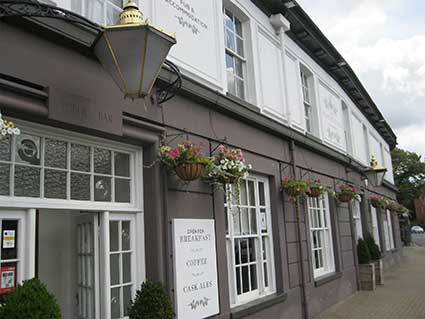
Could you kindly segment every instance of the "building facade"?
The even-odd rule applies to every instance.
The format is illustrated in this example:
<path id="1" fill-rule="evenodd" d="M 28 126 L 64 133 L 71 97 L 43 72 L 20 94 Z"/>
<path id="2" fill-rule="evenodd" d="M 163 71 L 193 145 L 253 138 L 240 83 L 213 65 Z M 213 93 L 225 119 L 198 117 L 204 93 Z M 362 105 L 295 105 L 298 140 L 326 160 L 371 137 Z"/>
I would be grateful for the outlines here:
<path id="1" fill-rule="evenodd" d="M 358 285 L 357 239 L 371 233 L 382 250 L 386 269 L 397 263 L 402 253 L 398 218 L 395 213 L 374 208 L 368 203 L 372 194 L 396 199 L 390 151 L 396 144 L 395 135 L 349 66 L 296 2 L 233 0 L 157 0 L 140 2 L 141 11 L 158 27 L 176 33 L 178 43 L 171 51 L 169 59 L 179 66 L 183 75 L 182 89 L 167 103 L 158 104 L 156 99 L 126 100 L 92 53 L 91 45 L 98 35 L 82 26 L 48 18 L 9 18 L 0 20 L 0 107 L 4 115 L 14 120 L 22 131 L 20 135 L 0 140 L 0 224 L 3 231 L 14 231 L 13 246 L 1 245 L 0 268 L 13 274 L 13 285 L 35 276 L 45 282 L 60 302 L 63 318 L 127 318 L 127 306 L 144 279 L 163 282 L 177 307 L 182 307 L 178 282 L 184 270 L 177 266 L 176 221 L 213 221 L 216 279 L 206 286 L 217 293 L 211 318 L 313 318 L 327 308 L 356 292 Z M 229 209 L 222 191 L 200 181 L 184 184 L 157 162 L 158 149 L 164 140 L 174 145 L 186 140 L 202 144 L 209 155 L 221 144 L 242 149 L 253 171 L 241 186 L 241 201 L 236 213 Z M 357 185 L 362 201 L 352 204 L 340 203 L 330 196 L 319 199 L 306 199 L 297 207 L 281 190 L 281 179 L 291 175 L 299 179 L 317 179 L 333 189 L 344 183 Z M 120 11 L 121 1 L 58 0 L 53 4 L 78 13 L 100 24 L 114 24 Z M 377 187 L 366 184 L 362 173 L 373 155 L 388 171 L 384 185 Z M 160 82 L 168 82 L 172 75 L 165 67 L 160 74 Z M 192 318 L 205 318 L 196 306 Z"/>

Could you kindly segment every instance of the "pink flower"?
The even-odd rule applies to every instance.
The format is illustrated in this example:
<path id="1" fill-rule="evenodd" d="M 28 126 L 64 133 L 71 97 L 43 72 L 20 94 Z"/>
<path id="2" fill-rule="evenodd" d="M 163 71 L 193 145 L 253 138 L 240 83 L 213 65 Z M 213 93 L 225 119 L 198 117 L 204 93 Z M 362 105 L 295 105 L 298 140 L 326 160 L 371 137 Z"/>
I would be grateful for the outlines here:
<path id="1" fill-rule="evenodd" d="M 170 157 L 174 158 L 172 159 L 179 157 L 181 152 L 179 147 L 177 147 L 173 148 L 170 152 Z"/>
<path id="2" fill-rule="evenodd" d="M 225 146 L 221 144 L 222 145 L 219 145 L 217 149 L 219 153 L 225 153 L 226 148 L 225 147 Z"/>

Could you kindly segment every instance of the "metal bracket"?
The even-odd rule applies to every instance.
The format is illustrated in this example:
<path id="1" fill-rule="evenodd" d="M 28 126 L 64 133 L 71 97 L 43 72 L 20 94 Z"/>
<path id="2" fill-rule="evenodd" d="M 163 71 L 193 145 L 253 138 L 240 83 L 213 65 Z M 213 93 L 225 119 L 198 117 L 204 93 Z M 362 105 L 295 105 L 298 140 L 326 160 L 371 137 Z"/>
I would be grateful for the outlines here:
<path id="1" fill-rule="evenodd" d="M 175 64 L 168 60 L 165 60 L 164 65 L 166 65 L 168 68 L 174 75 L 176 77 L 175 80 L 169 83 L 163 84 L 157 84 L 156 95 L 158 104 L 161 104 L 173 98 L 181 88 L 182 84 L 182 79 L 180 70 Z"/>

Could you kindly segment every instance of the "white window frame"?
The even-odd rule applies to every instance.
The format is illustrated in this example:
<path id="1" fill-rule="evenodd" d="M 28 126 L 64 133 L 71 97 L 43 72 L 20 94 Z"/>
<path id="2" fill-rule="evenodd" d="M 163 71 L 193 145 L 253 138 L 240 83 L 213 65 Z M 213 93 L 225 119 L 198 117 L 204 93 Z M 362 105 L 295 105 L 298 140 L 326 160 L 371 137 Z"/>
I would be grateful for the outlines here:
<path id="1" fill-rule="evenodd" d="M 378 222 L 377 216 L 377 212 L 376 208 L 371 205 L 370 204 L 371 221 L 372 231 L 372 235 L 375 241 L 379 248 L 381 248 L 380 236 Z"/>
<path id="2" fill-rule="evenodd" d="M 354 201 L 352 202 L 353 218 L 355 226 L 356 236 L 356 240 L 361 239 L 363 239 L 363 230 L 361 212 L 361 207 L 360 205 L 361 201 Z"/>
<path id="3" fill-rule="evenodd" d="M 227 89 L 228 92 L 243 100 L 247 100 L 247 80 L 246 82 L 247 67 L 245 38 L 244 25 L 243 20 L 230 8 L 224 5 L 223 10 L 224 36 L 225 58 L 226 75 Z M 227 69 L 227 56 L 231 56 L 233 67 L 232 77 L 234 82 L 234 92 L 231 91 L 229 77 L 230 75 Z M 233 34 L 233 39 L 235 46 L 235 50 L 227 46 L 227 41 L 228 33 Z M 229 29 L 226 24 L 226 19 L 231 16 L 234 30 Z M 236 27 L 236 22 L 240 23 L 241 30 L 241 34 L 237 34 Z M 242 44 L 242 54 L 238 53 L 238 40 L 240 40 Z M 238 87 L 238 81 L 241 81 L 243 86 L 242 92 L 238 92 L 241 90 Z M 240 74 L 238 74 L 237 62 L 239 62 L 241 66 Z"/>
<path id="4" fill-rule="evenodd" d="M 313 109 L 313 94 L 312 96 L 313 90 L 312 85 L 313 75 L 308 73 L 306 69 L 303 65 L 300 65 L 300 75 L 302 91 L 302 95 L 304 110 L 305 130 L 309 133 L 314 133 L 313 120 L 314 122 Z"/>
<path id="5" fill-rule="evenodd" d="M 131 186 L 130 203 L 106 202 L 94 201 L 92 196 L 90 201 L 63 199 L 58 199 L 42 198 L 44 183 L 43 171 L 42 170 L 40 178 L 41 180 L 40 198 L 30 197 L 0 196 L 0 207 L 22 207 L 55 209 L 88 210 L 104 211 L 106 206 L 109 211 L 132 212 L 139 212 L 143 210 L 143 200 L 141 196 L 135 196 L 143 193 L 143 152 L 141 148 L 104 139 L 82 134 L 54 128 L 46 126 L 13 119 L 17 127 L 21 128 L 21 134 L 27 134 L 39 136 L 43 139 L 48 138 L 84 145 L 92 147 L 102 148 L 119 152 L 130 154 L 130 170 Z M 15 152 L 14 146 L 12 147 L 12 162 Z M 40 150 L 42 158 L 44 155 L 44 150 Z M 19 162 L 18 165 L 31 166 L 31 164 L 26 165 Z M 10 188 L 14 187 L 12 178 Z M 2 163 L 12 163 L 8 161 L 0 161 Z M 36 167 L 45 168 L 44 164 Z M 68 151 L 68 161 L 70 161 L 69 150 Z M 11 177 L 14 173 L 11 168 Z M 68 169 L 71 173 L 70 167 L 68 163 Z M 92 172 L 94 177 L 92 162 Z M 66 186 L 70 188 L 70 183 Z M 43 158 L 40 163 L 43 164 Z M 94 184 L 92 180 L 92 189 Z M 14 135 L 12 138 L 17 139 Z"/>
<path id="6" fill-rule="evenodd" d="M 329 198 L 327 194 L 324 194 L 323 198 L 315 198 L 307 197 L 307 204 L 310 232 L 310 239 L 312 258 L 312 264 L 314 276 L 315 279 L 322 277 L 335 272 L 335 264 L 334 249 L 332 229 L 332 223 L 330 215 L 329 202 Z M 322 252 L 322 262 L 320 267 L 316 267 L 317 260 L 316 259 L 315 251 Z M 321 244 L 315 245 L 314 236 L 314 232 L 320 235 Z"/>
<path id="7" fill-rule="evenodd" d="M 239 306 L 245 303 L 276 293 L 275 277 L 275 273 L 271 211 L 269 182 L 267 178 L 256 175 L 251 175 L 245 180 L 247 185 L 250 181 L 254 183 L 255 197 L 255 205 L 237 205 L 233 199 L 231 203 L 225 203 L 227 225 L 226 243 L 227 241 L 227 253 L 231 307 Z M 240 264 L 236 266 L 235 248 L 235 241 L 252 238 L 255 243 L 255 251 L 256 255 L 255 260 L 252 264 L 256 264 L 257 282 L 257 289 L 243 293 L 242 275 L 240 269 L 240 289 L 242 293 L 238 295 L 237 291 L 236 268 L 241 265 L 245 265 L 240 257 Z M 255 209 L 256 213 L 257 234 L 251 234 L 235 235 L 233 227 L 228 225 L 233 225 L 233 214 L 227 213 L 235 209 L 239 208 L 248 208 Z M 264 187 L 265 201 L 265 205 L 260 205 L 259 187 L 259 183 L 263 183 Z M 264 267 L 266 266 L 268 286 L 265 285 Z M 263 252 L 263 239 L 265 244 L 265 259 Z M 266 231 L 262 232 L 262 225 L 266 226 Z"/>

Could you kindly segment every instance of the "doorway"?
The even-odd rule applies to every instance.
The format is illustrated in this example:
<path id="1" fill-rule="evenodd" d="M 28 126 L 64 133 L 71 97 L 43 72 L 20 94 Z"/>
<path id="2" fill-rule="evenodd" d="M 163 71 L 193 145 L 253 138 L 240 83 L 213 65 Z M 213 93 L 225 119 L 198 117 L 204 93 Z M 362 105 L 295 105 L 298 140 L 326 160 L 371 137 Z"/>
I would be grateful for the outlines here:
<path id="1" fill-rule="evenodd" d="M 128 307 L 142 279 L 141 267 L 137 262 L 139 251 L 136 238 L 137 213 L 88 212 L 68 210 L 46 210 L 39 210 L 38 217 L 38 255 L 37 262 L 39 279 L 47 284 L 48 288 L 57 298 L 61 308 L 63 319 L 93 319 L 108 318 L 115 319 L 128 318 Z"/>

